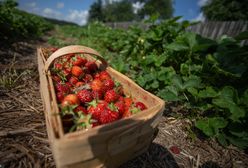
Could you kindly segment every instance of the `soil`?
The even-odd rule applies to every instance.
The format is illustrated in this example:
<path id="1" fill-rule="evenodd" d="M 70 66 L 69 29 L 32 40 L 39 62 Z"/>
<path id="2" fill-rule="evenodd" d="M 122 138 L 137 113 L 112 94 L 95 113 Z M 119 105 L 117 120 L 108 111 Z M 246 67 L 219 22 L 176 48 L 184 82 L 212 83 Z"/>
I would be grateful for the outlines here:
<path id="1" fill-rule="evenodd" d="M 39 79 L 37 67 L 36 48 L 39 46 L 47 47 L 46 39 L 26 42 L 17 42 L 8 47 L 4 46 L 0 47 L 0 72 L 1 76 L 0 81 L 0 155 L 0 168 L 11 167 L 55 167 L 55 165 L 47 137 L 45 121 L 39 90 Z M 232 146 L 224 148 L 215 141 L 211 139 L 204 139 L 196 137 L 192 133 L 189 128 L 193 125 L 189 119 L 171 117 L 172 114 L 183 113 L 185 109 L 182 105 L 173 103 L 167 103 L 165 110 L 158 127 L 158 132 L 156 137 L 150 146 L 147 152 L 135 158 L 120 166 L 122 168 L 162 168 L 189 167 L 194 168 L 199 167 L 203 168 L 211 167 L 216 168 L 221 167 L 225 168 L 232 167 L 242 168 L 243 167 L 248 167 L 248 155 L 244 152 Z M 4 78 L 5 80 L 5 86 L 1 84 Z M 13 82 L 8 83 L 6 79 Z"/>

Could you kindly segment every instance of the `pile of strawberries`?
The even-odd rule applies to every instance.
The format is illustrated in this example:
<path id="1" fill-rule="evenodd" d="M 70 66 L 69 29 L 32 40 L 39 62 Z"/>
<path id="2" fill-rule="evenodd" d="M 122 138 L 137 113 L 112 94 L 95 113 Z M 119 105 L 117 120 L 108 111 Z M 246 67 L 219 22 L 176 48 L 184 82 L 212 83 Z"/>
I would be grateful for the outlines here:
<path id="1" fill-rule="evenodd" d="M 113 79 L 107 71 L 99 69 L 95 61 L 89 61 L 81 54 L 69 54 L 55 60 L 51 72 L 56 92 L 57 102 L 59 103 L 60 113 L 63 123 L 64 129 L 67 131 L 72 131 L 89 128 L 108 123 L 118 120 L 122 118 L 129 117 L 133 114 L 137 113 L 148 108 L 143 103 L 134 99 L 130 96 L 124 95 L 123 89 L 122 85 Z"/>

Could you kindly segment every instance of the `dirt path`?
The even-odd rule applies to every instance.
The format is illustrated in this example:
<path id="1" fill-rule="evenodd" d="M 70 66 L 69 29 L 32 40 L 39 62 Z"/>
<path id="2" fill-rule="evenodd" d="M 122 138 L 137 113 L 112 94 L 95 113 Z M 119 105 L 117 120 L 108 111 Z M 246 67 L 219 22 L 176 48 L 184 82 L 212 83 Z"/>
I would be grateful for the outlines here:
<path id="1" fill-rule="evenodd" d="M 0 168 L 7 167 L 55 167 L 50 148 L 48 143 L 42 105 L 39 92 L 39 78 L 37 69 L 36 52 L 37 46 L 47 46 L 46 40 L 41 41 L 34 41 L 29 43 L 23 42 L 13 45 L 11 49 L 0 48 L 0 65 L 1 79 L 5 78 L 11 81 L 10 84 L 5 83 L 7 87 L 13 86 L 9 89 L 0 85 Z M 177 119 L 168 116 L 172 113 L 176 113 L 182 111 L 183 107 L 173 104 L 169 104 L 166 109 L 159 125 L 159 130 L 155 139 L 146 153 L 122 165 L 121 168 L 162 168 L 169 167 L 169 168 L 180 167 L 248 167 L 248 155 L 240 151 L 233 147 L 225 149 L 212 140 L 208 141 L 200 140 L 197 138 L 193 141 L 188 137 L 189 133 L 188 128 L 192 123 L 186 119 Z M 179 154 L 176 150 L 171 150 L 172 145 L 175 149 L 179 148 Z M 14 68 L 9 69 L 10 65 Z"/>

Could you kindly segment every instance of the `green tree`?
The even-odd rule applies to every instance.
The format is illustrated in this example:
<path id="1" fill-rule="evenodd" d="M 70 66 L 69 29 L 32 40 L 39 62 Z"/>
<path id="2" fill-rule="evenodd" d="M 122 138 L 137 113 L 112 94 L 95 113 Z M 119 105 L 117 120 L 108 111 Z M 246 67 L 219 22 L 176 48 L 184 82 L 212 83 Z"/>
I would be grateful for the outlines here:
<path id="1" fill-rule="evenodd" d="M 111 22 L 130 21 L 134 20 L 135 16 L 135 15 L 133 11 L 132 4 L 130 2 L 126 1 L 122 0 L 124 1 L 110 3 L 105 5 L 103 10 L 104 20 L 106 22 Z"/>
<path id="2" fill-rule="evenodd" d="M 204 6 L 201 9 L 208 20 L 231 21 L 236 20 L 248 20 L 248 2 L 245 0 L 211 0 Z"/>
<path id="3" fill-rule="evenodd" d="M 142 1 L 146 3 L 145 4 L 143 8 L 142 8 L 138 14 L 141 18 L 145 18 L 144 17 L 153 15 L 157 13 L 158 15 L 159 13 L 159 19 L 167 19 L 172 17 L 173 15 L 173 10 L 174 12 L 173 5 L 173 0 L 144 0 Z"/>
<path id="4" fill-rule="evenodd" d="M 89 16 L 88 21 L 90 22 L 98 20 L 99 21 L 103 21 L 102 1 L 100 0 L 99 0 L 95 2 L 91 5 L 89 12 Z"/>

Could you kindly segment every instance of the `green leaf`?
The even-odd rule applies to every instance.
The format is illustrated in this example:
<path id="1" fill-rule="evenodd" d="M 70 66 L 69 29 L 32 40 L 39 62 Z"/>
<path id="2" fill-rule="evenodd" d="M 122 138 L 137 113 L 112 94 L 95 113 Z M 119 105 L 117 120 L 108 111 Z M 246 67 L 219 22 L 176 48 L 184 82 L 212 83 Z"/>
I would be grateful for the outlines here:
<path id="1" fill-rule="evenodd" d="M 248 106 L 248 89 L 246 89 L 243 94 L 243 95 L 240 100 L 240 103 L 246 106 L 247 108 Z"/>
<path id="2" fill-rule="evenodd" d="M 205 87 L 207 88 L 203 90 L 200 90 L 198 96 L 201 98 L 212 98 L 218 96 L 218 94 L 212 87 L 208 86 L 209 87 Z"/>
<path id="3" fill-rule="evenodd" d="M 171 86 L 166 87 L 165 89 L 161 90 L 158 92 L 158 96 L 164 99 L 164 100 L 173 101 L 179 101 L 180 99 L 178 95 L 178 93 L 175 87 Z"/>
<path id="4" fill-rule="evenodd" d="M 181 51 L 189 49 L 188 48 L 188 46 L 184 44 L 180 43 L 179 43 L 173 42 L 175 43 L 172 43 L 166 46 L 167 49 L 177 51 Z"/>
<path id="5" fill-rule="evenodd" d="M 187 91 L 193 95 L 194 97 L 198 97 L 198 90 L 194 88 L 187 88 Z"/>
<path id="6" fill-rule="evenodd" d="M 243 138 L 231 136 L 227 136 L 227 138 L 230 142 L 231 143 L 236 146 L 242 149 L 244 149 L 248 147 L 248 138 Z"/>
<path id="7" fill-rule="evenodd" d="M 181 90 L 185 89 L 184 88 L 181 77 L 179 75 L 175 75 L 174 77 L 173 75 L 172 81 L 175 86 Z"/>
<path id="8" fill-rule="evenodd" d="M 211 118 L 207 118 L 201 119 L 196 121 L 196 124 L 195 124 L 198 129 L 202 130 L 205 135 L 206 133 L 206 135 L 211 137 L 217 135 L 219 133 L 219 129 L 224 128 L 226 127 L 228 123 L 224 118 L 220 117 L 215 117 Z"/>
<path id="9" fill-rule="evenodd" d="M 184 35 L 190 48 L 192 49 L 193 47 L 197 45 L 196 36 L 196 34 L 192 32 L 186 32 Z"/>
<path id="10" fill-rule="evenodd" d="M 243 108 L 239 107 L 236 105 L 230 105 L 229 109 L 231 113 L 231 115 L 232 116 L 228 117 L 234 121 L 239 121 L 239 119 L 245 116 L 245 110 Z"/>
<path id="11" fill-rule="evenodd" d="M 201 82 L 201 81 L 200 77 L 194 76 L 190 76 L 186 82 L 184 82 L 183 87 L 183 89 L 186 89 L 192 87 L 198 88 L 200 86 Z"/>
<path id="12" fill-rule="evenodd" d="M 248 39 L 248 31 L 243 31 L 245 32 L 242 32 L 235 37 L 236 40 L 244 40 Z"/>
<path id="13" fill-rule="evenodd" d="M 228 145 L 228 143 L 226 139 L 225 134 L 221 133 L 216 136 L 216 137 L 219 143 L 225 147 L 229 146 Z"/>

